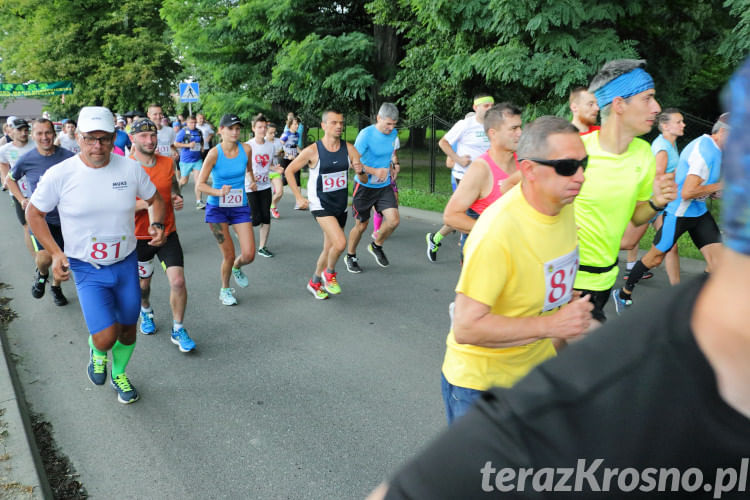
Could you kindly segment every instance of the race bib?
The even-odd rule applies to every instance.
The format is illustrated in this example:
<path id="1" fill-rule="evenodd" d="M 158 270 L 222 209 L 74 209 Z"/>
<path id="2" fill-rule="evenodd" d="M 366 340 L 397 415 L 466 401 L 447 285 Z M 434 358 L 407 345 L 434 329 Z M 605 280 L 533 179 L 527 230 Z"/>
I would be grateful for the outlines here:
<path id="1" fill-rule="evenodd" d="M 159 145 L 157 146 L 157 150 L 159 154 L 165 156 L 169 156 L 171 153 L 170 149 L 170 145 L 166 144 L 167 145 Z"/>
<path id="2" fill-rule="evenodd" d="M 219 207 L 238 207 L 243 206 L 243 198 L 244 194 L 242 189 L 238 188 L 234 189 L 231 189 L 229 193 L 221 197 L 220 198 Z"/>
<path id="3" fill-rule="evenodd" d="M 257 175 L 256 174 L 255 179 L 257 184 L 267 184 L 269 181 L 269 175 L 267 171 L 266 173 Z"/>
<path id="4" fill-rule="evenodd" d="M 29 198 L 32 194 L 32 192 L 27 180 L 26 176 L 24 175 L 21 179 L 17 181 L 18 186 L 24 197 Z"/>
<path id="5" fill-rule="evenodd" d="M 201 151 L 201 145 L 200 141 L 197 141 L 190 149 L 190 151 Z"/>
<path id="6" fill-rule="evenodd" d="M 327 173 L 321 175 L 322 181 L 323 192 L 329 192 L 336 191 L 347 188 L 347 171 L 338 171 L 340 172 Z"/>
<path id="7" fill-rule="evenodd" d="M 127 240 L 127 235 L 104 235 L 102 236 L 92 236 L 89 241 L 88 247 L 86 253 L 89 261 L 101 265 L 106 265 L 118 262 L 127 256 L 124 253 Z"/>
<path id="8" fill-rule="evenodd" d="M 578 246 L 573 251 L 568 254 L 547 262 L 544 264 L 545 298 L 543 312 L 549 311 L 559 307 L 569 302 L 572 296 L 573 287 L 579 263 L 579 259 Z"/>
<path id="9" fill-rule="evenodd" d="M 151 277 L 154 271 L 154 258 L 146 262 L 138 261 L 138 269 L 139 277 L 144 279 Z"/>

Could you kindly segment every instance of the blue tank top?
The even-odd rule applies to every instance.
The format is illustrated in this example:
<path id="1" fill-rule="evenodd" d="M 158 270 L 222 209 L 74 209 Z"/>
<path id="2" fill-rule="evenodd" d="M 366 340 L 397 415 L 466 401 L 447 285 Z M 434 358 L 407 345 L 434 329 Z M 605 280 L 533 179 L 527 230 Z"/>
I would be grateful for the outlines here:
<path id="1" fill-rule="evenodd" d="M 239 189 L 242 194 L 242 206 L 247 206 L 247 199 L 245 193 L 245 175 L 247 167 L 247 156 L 241 143 L 238 143 L 238 154 L 235 158 L 229 159 L 223 154 L 222 144 L 216 145 L 217 153 L 217 159 L 211 173 L 213 180 L 212 187 L 215 189 L 220 189 L 225 185 L 230 185 L 233 191 Z M 220 202 L 219 197 L 210 195 L 207 200 L 207 203 L 214 206 L 219 206 Z"/>
<path id="2" fill-rule="evenodd" d="M 308 184 L 308 198 L 310 202 L 310 210 L 325 210 L 333 214 L 338 214 L 346 211 L 348 200 L 348 178 L 349 160 L 346 142 L 341 140 L 339 150 L 332 152 L 327 150 L 320 139 L 316 142 L 319 159 L 317 168 L 310 169 Z"/>

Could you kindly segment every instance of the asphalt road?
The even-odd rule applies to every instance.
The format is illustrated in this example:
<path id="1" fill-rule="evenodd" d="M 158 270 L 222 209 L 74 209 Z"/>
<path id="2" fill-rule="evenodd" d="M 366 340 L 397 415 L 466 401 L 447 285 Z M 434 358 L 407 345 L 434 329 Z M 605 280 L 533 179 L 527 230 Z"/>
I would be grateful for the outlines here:
<path id="1" fill-rule="evenodd" d="M 238 306 L 227 307 L 218 302 L 220 253 L 203 219 L 203 212 L 192 209 L 192 189 L 187 189 L 185 210 L 177 214 L 178 231 L 185 253 L 189 302 L 184 324 L 199 346 L 194 353 L 182 354 L 167 338 L 171 323 L 166 275 L 157 268 L 151 292 L 158 330 L 153 336 L 140 336 L 127 373 L 141 395 L 141 401 L 127 406 L 119 404 L 111 387 L 91 385 L 85 373 L 88 360 L 87 334 L 72 282 L 63 285 L 71 305 L 57 308 L 48 294 L 39 301 L 29 295 L 34 267 L 21 239 L 21 230 L 8 200 L 0 198 L 0 280 L 15 287 L 7 292 L 19 317 L 11 323 L 8 334 L 28 403 L 52 423 L 58 446 L 70 458 L 92 498 L 217 498 L 300 499 L 361 498 L 445 426 L 439 378 L 449 320 L 447 310 L 459 272 L 457 237 L 445 238 L 437 264 L 426 261 L 424 234 L 440 227 L 440 215 L 404 208 L 401 225 L 384 247 L 392 266 L 379 269 L 365 247 L 370 238 L 363 238 L 358 254 L 365 272 L 356 276 L 347 272 L 341 260 L 338 270 L 343 294 L 318 302 L 305 289 L 323 238 L 310 213 L 292 211 L 293 198 L 287 194 L 280 207 L 282 219 L 273 221 L 269 247 L 277 255 L 270 259 L 259 257 L 245 268 L 251 283 L 248 289 L 237 289 Z M 644 300 L 666 286 L 662 270 L 638 289 Z M 689 274 L 701 271 L 701 264 L 690 261 L 684 267 Z"/>

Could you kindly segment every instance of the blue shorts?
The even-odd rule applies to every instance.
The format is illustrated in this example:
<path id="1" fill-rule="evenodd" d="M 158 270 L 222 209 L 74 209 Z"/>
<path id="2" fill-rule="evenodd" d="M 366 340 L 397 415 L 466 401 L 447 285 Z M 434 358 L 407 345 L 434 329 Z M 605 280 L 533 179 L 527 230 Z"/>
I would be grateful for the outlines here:
<path id="1" fill-rule="evenodd" d="M 187 177 L 192 170 L 196 170 L 200 171 L 202 167 L 202 160 L 199 160 L 195 162 L 184 162 L 180 161 L 179 164 L 181 177 Z"/>
<path id="2" fill-rule="evenodd" d="M 139 283 L 137 259 L 137 254 L 134 250 L 130 255 L 123 260 L 112 265 L 102 266 L 98 269 L 86 262 L 73 258 L 69 258 L 70 267 L 73 273 L 80 304 L 89 333 L 93 335 L 116 323 L 123 325 L 136 325 L 139 316 L 141 295 Z"/>
<path id="3" fill-rule="evenodd" d="M 221 207 L 207 203 L 205 211 L 205 223 L 226 223 L 231 225 L 251 222 L 251 211 L 249 206 L 231 207 Z"/>
<path id="4" fill-rule="evenodd" d="M 451 174 L 451 183 L 453 192 L 455 192 L 457 188 L 460 183 L 461 179 L 456 178 L 453 174 L 452 172 Z"/>

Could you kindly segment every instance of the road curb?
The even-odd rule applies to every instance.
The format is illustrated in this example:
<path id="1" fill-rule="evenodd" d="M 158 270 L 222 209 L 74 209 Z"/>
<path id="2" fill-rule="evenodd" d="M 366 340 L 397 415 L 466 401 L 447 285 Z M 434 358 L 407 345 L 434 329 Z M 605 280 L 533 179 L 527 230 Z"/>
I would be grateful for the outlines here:
<path id="1" fill-rule="evenodd" d="M 10 349 L 5 326 L 0 326 L 0 346 L 2 353 L 0 360 L 0 435 L 0 453 L 3 459 L 0 463 L 0 488 L 4 488 L 7 493 L 13 492 L 13 498 L 26 499 L 49 499 L 53 497 L 34 438 L 28 409 L 22 388 L 18 379 L 14 364 L 10 356 Z"/>

